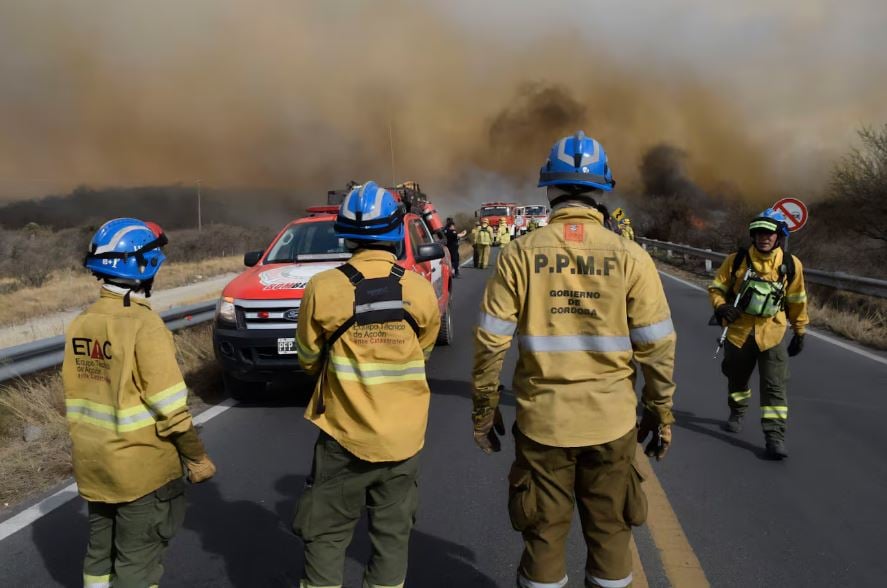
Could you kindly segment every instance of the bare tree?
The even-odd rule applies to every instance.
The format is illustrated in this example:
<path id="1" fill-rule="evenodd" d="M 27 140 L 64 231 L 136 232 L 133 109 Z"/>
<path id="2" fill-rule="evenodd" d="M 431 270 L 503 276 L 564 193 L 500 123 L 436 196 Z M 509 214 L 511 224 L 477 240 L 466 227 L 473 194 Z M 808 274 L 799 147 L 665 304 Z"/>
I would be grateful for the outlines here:
<path id="1" fill-rule="evenodd" d="M 879 128 L 864 127 L 858 133 L 862 143 L 862 148 L 855 148 L 838 163 L 832 174 L 831 186 L 834 196 L 847 206 L 853 209 L 852 217 L 859 220 L 849 228 L 863 236 L 887 242 L 887 124 Z"/>

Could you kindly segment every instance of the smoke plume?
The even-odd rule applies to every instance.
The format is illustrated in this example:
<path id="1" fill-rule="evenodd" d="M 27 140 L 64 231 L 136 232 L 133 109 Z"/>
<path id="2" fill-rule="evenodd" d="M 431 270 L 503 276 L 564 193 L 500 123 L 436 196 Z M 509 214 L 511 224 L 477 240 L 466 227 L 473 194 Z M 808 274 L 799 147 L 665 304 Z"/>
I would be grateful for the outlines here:
<path id="1" fill-rule="evenodd" d="M 206 189 L 248 186 L 290 191 L 297 202 L 318 202 L 328 189 L 342 187 L 348 180 L 417 181 L 446 208 L 466 207 L 485 197 L 539 200 L 533 182 L 553 140 L 581 128 L 604 144 L 620 188 L 641 185 L 638 168 L 646 149 L 665 141 L 686 153 L 684 174 L 704 190 L 727 184 L 756 199 L 788 187 L 804 190 L 820 183 L 831 152 L 813 144 L 803 170 L 771 163 L 774 148 L 799 145 L 783 125 L 773 125 L 779 109 L 750 116 L 747 105 L 699 66 L 641 51 L 619 51 L 615 36 L 588 34 L 566 16 L 585 13 L 587 3 L 553 2 L 551 8 L 540 6 L 530 34 L 527 15 L 511 24 L 508 10 L 474 15 L 466 3 L 338 0 L 331 2 L 269 0 L 258 4 L 224 0 L 130 2 L 33 0 L 4 3 L 0 22 L 0 199 L 65 192 L 76 186 L 194 184 L 199 180 Z M 883 112 L 882 85 L 873 81 L 853 112 Z M 652 29 L 639 30 L 629 41 L 640 48 Z"/>

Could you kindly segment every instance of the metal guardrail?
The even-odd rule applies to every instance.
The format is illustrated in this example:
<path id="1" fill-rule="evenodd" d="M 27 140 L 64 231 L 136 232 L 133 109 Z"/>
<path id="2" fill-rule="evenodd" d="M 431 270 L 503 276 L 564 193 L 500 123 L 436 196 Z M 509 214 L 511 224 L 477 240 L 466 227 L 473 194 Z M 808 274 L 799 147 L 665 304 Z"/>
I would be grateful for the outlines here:
<path id="1" fill-rule="evenodd" d="M 873 278 L 857 276 L 841 272 L 830 272 L 808 268 L 804 268 L 804 281 L 838 289 L 887 299 L 887 281 Z M 651 247 L 668 251 L 670 256 L 673 252 L 683 253 L 706 259 L 706 271 L 712 271 L 711 261 L 721 262 L 727 258 L 727 254 L 680 244 L 638 237 L 637 241 L 646 247 Z"/>
<path id="2" fill-rule="evenodd" d="M 61 364 L 63 360 L 65 340 L 64 334 L 10 347 L 0 350 L 0 382 L 32 374 Z M 174 331 L 213 320 L 217 302 L 200 302 L 199 303 L 173 308 L 159 313 L 169 329 Z"/>

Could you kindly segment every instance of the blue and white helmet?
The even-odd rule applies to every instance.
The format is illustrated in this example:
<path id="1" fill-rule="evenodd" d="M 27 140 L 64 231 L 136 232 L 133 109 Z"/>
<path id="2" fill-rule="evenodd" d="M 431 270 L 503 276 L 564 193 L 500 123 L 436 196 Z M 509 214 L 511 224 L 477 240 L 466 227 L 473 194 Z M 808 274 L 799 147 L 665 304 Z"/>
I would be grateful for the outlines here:
<path id="1" fill-rule="evenodd" d="M 782 213 L 769 207 L 753 219 L 749 225 L 749 230 L 750 234 L 756 231 L 763 231 L 777 233 L 781 236 L 788 236 L 790 232 L 788 228 L 787 220 Z"/>
<path id="2" fill-rule="evenodd" d="M 540 168 L 539 187 L 556 186 L 580 186 L 609 192 L 614 188 L 615 182 L 612 176 L 605 151 L 599 142 L 587 136 L 580 129 L 575 135 L 562 138 L 552 146 L 547 162 Z"/>
<path id="3" fill-rule="evenodd" d="M 342 238 L 363 241 L 397 242 L 404 239 L 404 228 L 403 224 L 404 208 L 390 191 L 380 187 L 372 180 L 362 185 L 355 187 L 345 198 L 340 207 L 334 228 L 337 235 Z"/>
<path id="4" fill-rule="evenodd" d="M 120 280 L 128 284 L 138 285 L 154 278 L 165 259 L 161 249 L 168 241 L 163 231 L 157 224 L 132 218 L 120 218 L 106 222 L 96 233 L 90 243 L 89 250 L 84 261 L 84 266 L 99 276 Z"/>

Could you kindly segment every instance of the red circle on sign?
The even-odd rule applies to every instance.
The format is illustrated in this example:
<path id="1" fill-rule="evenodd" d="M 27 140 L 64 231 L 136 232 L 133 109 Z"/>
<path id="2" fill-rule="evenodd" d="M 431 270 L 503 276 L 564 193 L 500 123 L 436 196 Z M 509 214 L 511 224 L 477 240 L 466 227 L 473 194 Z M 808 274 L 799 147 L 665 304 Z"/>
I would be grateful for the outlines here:
<path id="1" fill-rule="evenodd" d="M 808 219 L 808 210 L 804 203 L 797 199 L 793 198 L 783 198 L 773 205 L 774 210 L 783 214 L 787 221 L 787 225 L 790 232 L 794 232 L 802 228 L 806 223 Z"/>

